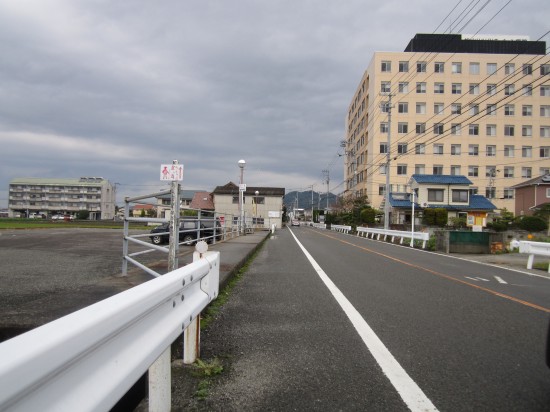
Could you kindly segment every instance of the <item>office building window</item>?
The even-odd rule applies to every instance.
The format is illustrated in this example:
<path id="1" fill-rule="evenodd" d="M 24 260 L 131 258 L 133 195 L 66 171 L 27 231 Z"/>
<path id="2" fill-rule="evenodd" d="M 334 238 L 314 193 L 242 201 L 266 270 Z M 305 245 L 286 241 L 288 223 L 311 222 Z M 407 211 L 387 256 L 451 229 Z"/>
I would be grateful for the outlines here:
<path id="1" fill-rule="evenodd" d="M 424 73 L 426 72 L 427 64 L 426 62 L 417 62 L 417 72 L 420 73 Z"/>
<path id="2" fill-rule="evenodd" d="M 456 115 L 460 115 L 461 113 L 461 104 L 459 103 L 455 103 L 451 104 L 451 114 Z"/>
<path id="3" fill-rule="evenodd" d="M 470 165 L 469 167 L 468 165 L 468 176 L 471 177 L 478 177 L 479 173 L 479 169 L 478 166 L 474 166 Z"/>
<path id="4" fill-rule="evenodd" d="M 486 192 L 485 197 L 489 199 L 494 199 L 496 196 L 496 188 L 492 186 L 488 186 L 490 187 L 486 187 Z"/>
<path id="5" fill-rule="evenodd" d="M 546 158 L 550 157 L 550 146 L 541 146 L 540 149 L 540 158 Z"/>
<path id="6" fill-rule="evenodd" d="M 398 125 L 398 133 L 399 133 L 403 134 L 408 133 L 408 123 L 404 122 L 399 122 Z"/>
<path id="7" fill-rule="evenodd" d="M 398 146 L 398 153 L 401 154 L 405 154 L 407 153 L 407 149 L 408 145 L 407 143 L 399 143 Z"/>
<path id="8" fill-rule="evenodd" d="M 462 72 L 462 63 L 460 62 L 453 62 L 452 65 L 452 73 L 455 74 L 461 74 Z"/>
<path id="9" fill-rule="evenodd" d="M 487 63 L 487 75 L 492 75 L 496 73 L 497 71 L 497 64 L 495 63 Z"/>
<path id="10" fill-rule="evenodd" d="M 388 148 L 387 143 L 380 143 L 379 147 L 380 149 L 380 153 L 383 154 L 388 153 Z"/>
<path id="11" fill-rule="evenodd" d="M 527 96 L 531 96 L 532 94 L 532 85 L 530 84 L 525 84 L 527 85 L 523 85 L 523 95 Z"/>
<path id="12" fill-rule="evenodd" d="M 503 195 L 504 199 L 513 199 L 514 197 L 514 189 L 508 188 L 504 188 L 504 192 Z"/>
<path id="13" fill-rule="evenodd" d="M 401 113 L 408 113 L 408 103 L 406 102 L 401 102 L 399 103 L 398 104 L 398 112 Z"/>
<path id="14" fill-rule="evenodd" d="M 476 144 L 470 144 L 468 150 L 469 148 L 469 156 L 478 156 L 479 154 L 479 146 Z"/>
<path id="15" fill-rule="evenodd" d="M 532 178 L 532 168 L 530 167 L 522 167 L 522 178 Z"/>
<path id="16" fill-rule="evenodd" d="M 422 102 L 418 102 L 417 104 L 416 102 L 416 114 L 426 114 L 426 103 Z"/>
<path id="17" fill-rule="evenodd" d="M 451 124 L 451 134 L 454 135 L 461 135 L 461 124 Z"/>
<path id="18" fill-rule="evenodd" d="M 460 83 L 453 83 L 452 86 L 452 94 L 461 94 L 462 92 L 462 84 Z"/>
<path id="19" fill-rule="evenodd" d="M 459 144 L 451 144 L 451 155 L 453 156 L 457 156 L 461 155 L 461 145 Z"/>
<path id="20" fill-rule="evenodd" d="M 522 146 L 522 157 L 525 158 L 531 158 L 532 156 L 532 146 Z"/>
<path id="21" fill-rule="evenodd" d="M 407 165 L 405 164 L 398 164 L 397 167 L 397 175 L 407 175 Z"/>
<path id="22" fill-rule="evenodd" d="M 523 105 L 522 108 L 522 116 L 526 117 L 531 116 L 532 116 L 532 106 L 530 105 Z"/>
<path id="23" fill-rule="evenodd" d="M 416 143 L 415 146 L 415 154 L 422 155 L 420 154 L 425 154 L 425 144 L 423 143 Z"/>
<path id="24" fill-rule="evenodd" d="M 495 84 L 487 84 L 487 94 L 490 95 L 495 95 L 497 92 L 497 85 Z"/>
<path id="25" fill-rule="evenodd" d="M 469 85 L 469 93 L 473 95 L 479 95 L 479 84 L 476 83 L 476 84 L 473 83 Z"/>
<path id="26" fill-rule="evenodd" d="M 383 113 L 389 113 L 390 109 L 390 107 L 389 102 L 381 102 L 380 106 L 382 114 Z"/>
<path id="27" fill-rule="evenodd" d="M 550 117 L 550 106 L 546 105 L 541 105 L 540 108 L 540 116 L 543 117 Z"/>
<path id="28" fill-rule="evenodd" d="M 523 64 L 522 69 L 523 76 L 524 75 L 532 75 L 532 64 Z"/>
<path id="29" fill-rule="evenodd" d="M 399 82 L 398 87 L 398 92 L 401 94 L 405 94 L 409 92 L 409 88 L 408 87 L 409 83 L 407 82 Z"/>
<path id="30" fill-rule="evenodd" d="M 470 116 L 476 115 L 479 114 L 479 105 L 475 104 L 470 104 L 470 108 L 469 113 L 470 111 Z"/>
<path id="31" fill-rule="evenodd" d="M 444 153 L 444 145 L 442 144 L 434 144 L 433 147 L 433 151 L 434 155 L 443 155 Z"/>
<path id="32" fill-rule="evenodd" d="M 434 93 L 437 94 L 443 94 L 444 92 L 444 83 L 435 83 L 434 86 Z"/>
<path id="33" fill-rule="evenodd" d="M 474 136 L 480 135 L 479 134 L 479 125 L 477 124 L 470 124 L 469 127 L 469 135 Z"/>
<path id="34" fill-rule="evenodd" d="M 381 83 L 381 93 L 390 93 L 391 89 L 391 82 L 383 81 Z"/>
<path id="35" fill-rule="evenodd" d="M 510 137 L 515 135 L 515 129 L 514 125 L 505 125 L 504 128 L 504 135 L 506 136 L 510 136 Z"/>
<path id="36" fill-rule="evenodd" d="M 385 175 L 386 173 L 387 165 L 385 164 L 381 164 L 379 167 L 379 171 L 381 175 Z"/>
<path id="37" fill-rule="evenodd" d="M 391 72 L 391 61 L 382 61 L 381 64 L 381 71 L 384 72 Z"/>
<path id="38" fill-rule="evenodd" d="M 434 72 L 437 73 L 444 73 L 444 63 L 442 62 L 435 62 L 434 67 Z"/>
<path id="39" fill-rule="evenodd" d="M 425 165 L 423 164 L 416 164 L 415 167 L 415 174 L 425 174 Z"/>
<path id="40" fill-rule="evenodd" d="M 433 175 L 443 175 L 443 165 L 434 165 L 433 168 Z"/>
<path id="41" fill-rule="evenodd" d="M 453 175 L 461 175 L 461 166 L 459 165 L 451 165 L 450 170 L 450 174 Z"/>
<path id="42" fill-rule="evenodd" d="M 546 175 L 550 174 L 550 167 L 540 167 L 539 170 L 539 175 Z M 547 191 L 547 197 L 550 197 L 550 194 L 548 194 L 549 192 Z"/>
<path id="43" fill-rule="evenodd" d="M 515 112 L 515 105 L 511 104 L 510 104 L 504 106 L 504 112 L 505 116 L 514 116 Z"/>
<path id="44" fill-rule="evenodd" d="M 384 195 L 385 193 L 385 185 L 383 184 L 379 184 L 379 188 L 378 193 L 380 195 Z"/>
<path id="45" fill-rule="evenodd" d="M 546 138 L 550 138 L 550 126 L 541 126 L 540 129 L 540 137 Z"/>
<path id="46" fill-rule="evenodd" d="M 442 103 L 434 103 L 434 114 L 437 115 L 442 115 L 444 110 L 444 104 Z"/>
<path id="47" fill-rule="evenodd" d="M 540 74 L 541 76 L 550 75 L 550 64 L 541 64 L 540 69 Z"/>
<path id="48" fill-rule="evenodd" d="M 515 85 L 513 84 L 506 84 L 504 88 L 504 92 L 505 96 L 510 96 L 514 94 L 515 92 Z"/>
<path id="49" fill-rule="evenodd" d="M 434 134 L 439 135 L 443 134 L 444 132 L 444 124 L 442 123 L 436 123 L 435 125 L 434 123 L 433 130 Z"/>
<path id="50" fill-rule="evenodd" d="M 487 110 L 486 108 L 487 115 L 491 116 L 495 116 L 497 112 L 497 105 L 495 104 L 487 104 Z"/>
<path id="51" fill-rule="evenodd" d="M 469 73 L 472 75 L 479 75 L 480 73 L 480 63 L 475 62 L 471 62 L 469 65 Z"/>
<path id="52" fill-rule="evenodd" d="M 513 145 L 505 145 L 504 148 L 504 157 L 514 157 L 515 155 L 515 146 Z"/>
<path id="53" fill-rule="evenodd" d="M 505 178 L 513 178 L 514 176 L 514 167 L 512 166 L 506 166 L 508 167 L 504 167 L 503 174 Z"/>
<path id="54" fill-rule="evenodd" d="M 400 61 L 399 64 L 399 72 L 403 72 L 402 73 L 410 71 L 409 70 L 409 62 L 407 61 Z"/>
<path id="55" fill-rule="evenodd" d="M 550 95 L 550 85 L 541 85 L 540 88 L 540 96 L 543 97 L 549 97 Z"/>
<path id="56" fill-rule="evenodd" d="M 522 136 L 525 137 L 532 137 L 532 126 L 530 125 L 523 125 L 522 128 Z"/>
<path id="57" fill-rule="evenodd" d="M 418 134 L 422 134 L 426 132 L 426 124 L 424 123 L 416 123 L 416 133 Z"/>
<path id="58" fill-rule="evenodd" d="M 509 63 L 505 64 L 505 75 L 510 75 L 514 73 L 515 71 L 515 64 L 513 63 Z"/>
<path id="59" fill-rule="evenodd" d="M 496 134 L 497 126 L 493 124 L 490 124 L 486 125 L 486 135 L 489 136 L 496 136 Z"/>
<path id="60" fill-rule="evenodd" d="M 489 157 L 495 157 L 496 155 L 496 145 L 486 145 L 486 156 Z"/>
<path id="61" fill-rule="evenodd" d="M 496 175 L 496 167 L 493 165 L 489 166 L 486 166 L 486 170 L 485 175 L 487 177 L 495 177 Z"/>
<path id="62" fill-rule="evenodd" d="M 421 94 L 426 93 L 426 83 L 424 82 L 417 82 L 416 85 L 416 92 L 417 94 Z"/>
<path id="63" fill-rule="evenodd" d="M 380 133 L 388 133 L 388 123 L 386 122 L 381 122 L 380 125 Z"/>

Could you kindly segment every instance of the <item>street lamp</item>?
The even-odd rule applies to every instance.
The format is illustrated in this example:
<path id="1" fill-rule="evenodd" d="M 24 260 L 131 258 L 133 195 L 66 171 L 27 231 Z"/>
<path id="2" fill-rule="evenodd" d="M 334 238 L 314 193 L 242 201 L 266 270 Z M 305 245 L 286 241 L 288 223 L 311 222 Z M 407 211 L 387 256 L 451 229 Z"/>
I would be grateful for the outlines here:
<path id="1" fill-rule="evenodd" d="M 244 228 L 244 191 L 246 190 L 246 186 L 243 182 L 243 177 L 244 169 L 246 164 L 245 160 L 238 160 L 238 165 L 240 169 L 240 173 L 239 196 L 239 216 L 240 214 L 239 220 L 240 224 L 239 229 L 240 234 L 244 234 L 245 229 Z"/>
<path id="2" fill-rule="evenodd" d="M 254 218 L 255 222 L 254 223 L 257 228 L 258 223 L 257 212 L 257 208 L 259 192 L 258 190 L 255 191 L 254 204 Z"/>

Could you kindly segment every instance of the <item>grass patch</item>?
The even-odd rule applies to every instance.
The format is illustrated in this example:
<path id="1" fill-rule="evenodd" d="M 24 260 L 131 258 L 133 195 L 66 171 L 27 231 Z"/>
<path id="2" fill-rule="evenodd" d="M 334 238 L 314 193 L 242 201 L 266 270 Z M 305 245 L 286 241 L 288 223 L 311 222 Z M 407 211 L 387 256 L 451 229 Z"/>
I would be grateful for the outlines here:
<path id="1" fill-rule="evenodd" d="M 539 269 L 544 271 L 548 271 L 549 265 L 549 263 L 545 262 L 536 262 L 533 264 L 533 268 L 535 269 Z"/>
<path id="2" fill-rule="evenodd" d="M 221 362 L 218 358 L 214 358 L 208 361 L 204 361 L 198 358 L 193 365 L 192 374 L 196 377 L 200 378 L 200 381 L 198 382 L 197 389 L 194 395 L 197 399 L 201 400 L 205 400 L 207 398 L 212 379 L 223 372 L 223 366 Z"/>
<path id="3" fill-rule="evenodd" d="M 123 229 L 124 226 L 122 221 L 95 221 L 85 220 L 63 221 L 55 221 L 43 219 L 13 219 L 0 219 L 0 230 L 17 229 L 25 229 L 74 228 L 91 228 L 114 229 Z M 150 229 L 149 226 L 142 224 L 130 223 L 130 229 Z"/>

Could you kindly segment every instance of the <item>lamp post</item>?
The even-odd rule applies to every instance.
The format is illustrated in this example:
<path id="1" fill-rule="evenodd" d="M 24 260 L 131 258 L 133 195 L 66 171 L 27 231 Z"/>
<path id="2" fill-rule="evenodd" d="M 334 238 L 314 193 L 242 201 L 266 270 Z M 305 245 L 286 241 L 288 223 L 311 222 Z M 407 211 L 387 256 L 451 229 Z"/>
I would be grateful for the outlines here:
<path id="1" fill-rule="evenodd" d="M 240 169 L 240 174 L 239 197 L 239 233 L 244 235 L 245 230 L 244 225 L 244 191 L 247 189 L 243 182 L 243 177 L 244 169 L 246 164 L 245 160 L 238 160 L 238 165 Z"/>
<path id="2" fill-rule="evenodd" d="M 258 190 L 255 191 L 254 204 L 254 218 L 255 222 L 253 222 L 255 226 L 255 228 L 258 224 L 258 217 L 257 208 L 259 192 Z"/>

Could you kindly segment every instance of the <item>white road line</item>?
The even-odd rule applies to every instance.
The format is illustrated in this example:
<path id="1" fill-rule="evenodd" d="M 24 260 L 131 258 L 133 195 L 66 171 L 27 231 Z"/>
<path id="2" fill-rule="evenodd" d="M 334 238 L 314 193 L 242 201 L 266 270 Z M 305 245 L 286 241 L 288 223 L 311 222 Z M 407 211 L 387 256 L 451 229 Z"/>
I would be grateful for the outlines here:
<path id="1" fill-rule="evenodd" d="M 437 409 L 418 386 L 401 366 L 366 322 L 361 315 L 353 306 L 340 290 L 336 286 L 296 237 L 291 229 L 290 232 L 301 249 L 315 270 L 346 314 L 371 353 L 401 397 L 411 411 L 437 411 Z"/>
<path id="2" fill-rule="evenodd" d="M 507 284 L 509 282 L 507 282 L 500 277 L 498 276 L 494 276 L 494 277 L 499 283 L 503 284 Z"/>
<path id="3" fill-rule="evenodd" d="M 478 280 L 479 282 L 479 279 L 466 276 L 464 277 L 466 278 L 477 282 Z"/>
<path id="4" fill-rule="evenodd" d="M 476 279 L 487 282 L 491 281 L 489 280 L 484 278 L 478 277 L 476 277 Z"/>

